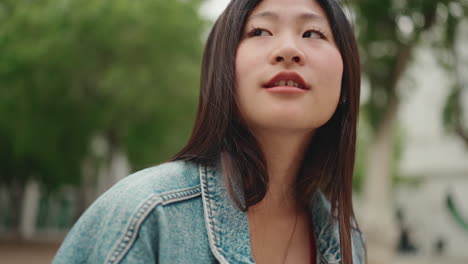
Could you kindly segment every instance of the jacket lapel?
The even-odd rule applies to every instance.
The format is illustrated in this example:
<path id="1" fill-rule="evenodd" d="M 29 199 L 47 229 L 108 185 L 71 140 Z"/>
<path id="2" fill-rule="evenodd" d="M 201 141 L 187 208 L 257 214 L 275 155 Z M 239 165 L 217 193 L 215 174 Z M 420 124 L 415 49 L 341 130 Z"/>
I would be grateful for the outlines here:
<path id="1" fill-rule="evenodd" d="M 316 191 L 312 197 L 309 208 L 311 213 L 314 236 L 317 249 L 317 263 L 327 263 L 331 264 L 340 263 L 341 259 L 340 247 L 339 228 L 338 223 L 332 220 L 330 203 L 321 191 Z"/>
<path id="2" fill-rule="evenodd" d="M 199 165 L 205 220 L 211 250 L 219 263 L 255 263 L 251 254 L 251 249 L 249 227 L 247 214 L 239 209 L 230 198 L 223 177 L 222 172 L 221 161 L 209 166 Z M 330 203 L 321 191 L 316 191 L 312 197 L 309 205 L 309 209 L 312 217 L 314 238 L 317 250 L 317 263 L 339 264 L 341 260 L 338 222 L 332 220 Z"/>
<path id="3" fill-rule="evenodd" d="M 239 210 L 230 198 L 221 173 L 221 164 L 219 163 L 213 166 L 206 166 L 200 165 L 200 176 L 206 225 L 211 249 L 213 253 L 220 263 L 255 263 L 251 256 L 251 251 L 249 227 L 246 213 Z"/>

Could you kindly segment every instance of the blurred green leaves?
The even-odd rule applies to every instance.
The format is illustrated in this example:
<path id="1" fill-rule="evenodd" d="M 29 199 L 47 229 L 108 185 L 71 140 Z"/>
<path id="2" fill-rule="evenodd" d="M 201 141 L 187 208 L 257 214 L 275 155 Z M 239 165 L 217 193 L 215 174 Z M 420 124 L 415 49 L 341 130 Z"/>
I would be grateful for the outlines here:
<path id="1" fill-rule="evenodd" d="M 358 136 L 358 146 L 354 187 L 358 190 L 367 175 L 376 170 L 370 170 L 366 172 L 366 168 L 377 167 L 390 167 L 392 172 L 381 172 L 401 183 L 398 163 L 405 141 L 398 129 L 396 118 L 402 97 L 407 96 L 413 87 L 409 82 L 401 82 L 413 59 L 414 50 L 418 48 L 423 44 L 431 48 L 435 57 L 439 57 L 442 66 L 453 71 L 455 60 L 451 60 L 449 55 L 453 52 L 453 44 L 460 33 L 457 29 L 461 21 L 467 18 L 468 10 L 468 1 L 461 0 L 349 0 L 349 4 L 351 8 L 360 47 L 363 79 L 369 86 L 368 94 L 363 101 L 360 120 L 369 126 L 360 125 Z M 455 120 L 461 120 L 459 113 L 461 109 L 459 105 L 460 96 L 453 92 L 444 111 L 444 118 L 446 126 L 456 124 Z M 372 151 L 379 144 L 386 143 L 381 135 L 390 135 L 390 144 L 393 146 L 386 148 L 393 153 L 387 154 L 388 160 L 380 160 Z M 394 135 L 386 132 L 393 131 Z"/>
<path id="2" fill-rule="evenodd" d="M 163 161 L 176 151 L 186 140 L 194 118 L 202 44 L 201 37 L 206 25 L 197 12 L 201 1 L 131 0 L 60 0 L 30 1 L 25 0 L 7 1 L 2 0 L 0 7 L 0 184 L 20 183 L 33 176 L 44 184 L 53 187 L 65 183 L 79 183 L 81 163 L 88 153 L 91 139 L 97 134 L 105 135 L 111 146 L 117 145 L 127 152 L 134 170 Z"/>
<path id="3" fill-rule="evenodd" d="M 398 108 L 401 94 L 398 89 L 411 89 L 411 87 L 398 87 L 399 82 L 413 58 L 413 51 L 422 41 L 429 42 L 433 45 L 435 53 L 443 56 L 444 52 L 451 48 L 450 44 L 455 39 L 457 25 L 463 19 L 468 10 L 468 3 L 463 0 L 359 0 L 350 2 L 355 13 L 364 76 L 369 82 L 371 87 L 369 99 L 364 103 L 363 107 L 366 111 L 373 130 L 377 130 L 384 118 L 386 112 L 394 107 Z"/>

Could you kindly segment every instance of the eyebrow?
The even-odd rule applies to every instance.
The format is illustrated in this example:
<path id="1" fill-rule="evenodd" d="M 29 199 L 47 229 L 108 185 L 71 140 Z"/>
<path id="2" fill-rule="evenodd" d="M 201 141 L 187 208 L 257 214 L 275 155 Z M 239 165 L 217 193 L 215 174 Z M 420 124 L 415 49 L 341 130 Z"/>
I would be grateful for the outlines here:
<path id="1" fill-rule="evenodd" d="M 326 19 L 322 16 L 316 13 L 312 12 L 306 12 L 304 13 L 300 13 L 297 17 L 298 20 L 314 20 L 322 22 L 326 22 Z M 280 16 L 276 13 L 271 11 L 264 11 L 254 14 L 252 14 L 249 19 L 250 20 L 258 18 L 265 18 L 274 20 L 278 20 Z"/>

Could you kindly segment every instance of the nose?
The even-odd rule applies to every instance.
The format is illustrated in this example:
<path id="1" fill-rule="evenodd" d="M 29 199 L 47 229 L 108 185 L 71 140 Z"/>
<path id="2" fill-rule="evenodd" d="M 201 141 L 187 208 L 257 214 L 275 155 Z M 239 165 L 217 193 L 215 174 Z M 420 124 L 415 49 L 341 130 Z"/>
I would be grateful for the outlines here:
<path id="1" fill-rule="evenodd" d="M 296 64 L 299 65 L 303 65 L 305 60 L 305 57 L 303 52 L 299 49 L 294 41 L 289 40 L 291 41 L 283 42 L 282 41 L 281 45 L 274 50 L 271 57 L 271 63 L 274 64 L 282 63 L 288 66 Z"/>

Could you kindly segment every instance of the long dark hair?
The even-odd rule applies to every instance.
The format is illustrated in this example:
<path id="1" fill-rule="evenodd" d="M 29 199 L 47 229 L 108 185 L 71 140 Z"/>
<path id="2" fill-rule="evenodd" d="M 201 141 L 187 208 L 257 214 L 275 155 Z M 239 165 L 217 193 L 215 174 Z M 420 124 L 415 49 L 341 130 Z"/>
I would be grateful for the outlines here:
<path id="1" fill-rule="evenodd" d="M 269 181 L 264 156 L 256 139 L 242 121 L 239 115 L 235 99 L 235 63 L 236 51 L 248 16 L 262 0 L 236 0 L 230 2 L 213 27 L 206 44 L 202 63 L 201 86 L 198 110 L 194 129 L 187 145 L 170 160 L 187 160 L 205 164 L 209 163 L 221 155 L 225 175 L 231 195 L 241 209 L 246 210 L 263 199 L 266 193 Z M 341 250 L 343 263 L 352 263 L 351 230 L 354 217 L 352 202 L 352 179 L 354 168 L 357 117 L 358 119 L 360 88 L 360 65 L 357 45 L 351 24 L 336 0 L 316 0 L 327 14 L 336 43 L 342 57 L 344 69 L 343 73 L 340 103 L 331 119 L 317 130 L 307 150 L 296 181 L 295 190 L 298 200 L 306 204 L 317 189 L 321 190 L 331 202 L 333 217 L 332 221 L 339 221 Z M 244 198 L 241 202 L 233 193 L 233 184 L 240 184 Z"/>

